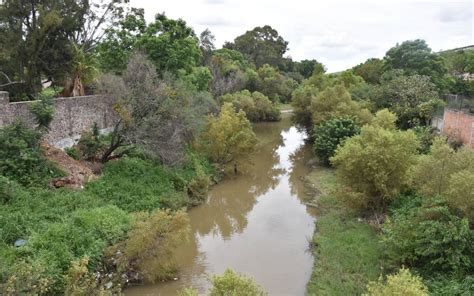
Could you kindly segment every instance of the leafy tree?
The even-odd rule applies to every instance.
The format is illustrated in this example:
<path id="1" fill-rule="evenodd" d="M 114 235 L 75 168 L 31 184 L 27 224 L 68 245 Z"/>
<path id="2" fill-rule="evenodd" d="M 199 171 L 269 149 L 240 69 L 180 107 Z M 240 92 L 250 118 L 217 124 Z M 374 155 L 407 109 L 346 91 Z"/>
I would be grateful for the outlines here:
<path id="1" fill-rule="evenodd" d="M 270 98 L 274 102 L 288 102 L 291 98 L 291 94 L 298 84 L 293 80 L 284 76 L 276 69 L 267 64 L 265 64 L 257 70 L 258 77 L 256 89 Z"/>
<path id="2" fill-rule="evenodd" d="M 212 284 L 212 287 L 210 291 L 209 296 L 238 296 L 260 296 L 267 295 L 257 283 L 251 278 L 237 273 L 230 269 L 227 269 L 222 276 L 212 276 L 210 280 Z"/>
<path id="3" fill-rule="evenodd" d="M 221 101 L 223 102 L 232 103 L 236 110 L 243 110 L 249 120 L 253 122 L 260 121 L 276 121 L 280 119 L 280 111 L 264 94 L 257 92 L 252 93 L 247 90 L 239 92 L 222 96 Z"/>
<path id="4" fill-rule="evenodd" d="M 189 84 L 190 87 L 194 88 L 198 91 L 209 91 L 212 81 L 213 77 L 209 68 L 205 67 L 193 67 L 190 73 L 188 73 L 183 69 L 178 70 L 178 77 L 184 81 Z"/>
<path id="5" fill-rule="evenodd" d="M 225 165 L 238 159 L 238 158 L 246 155 L 253 150 L 257 140 L 250 123 L 247 119 L 243 111 L 236 112 L 231 103 L 224 103 L 221 109 L 219 116 L 210 115 L 207 120 L 205 128 L 200 139 L 200 145 L 202 149 L 214 163 Z"/>
<path id="6" fill-rule="evenodd" d="M 115 26 L 107 29 L 104 37 L 94 50 L 97 52 L 99 64 L 101 69 L 106 72 L 112 72 L 119 75 L 124 69 L 125 71 L 129 58 L 136 49 L 136 45 L 140 37 L 144 34 L 147 25 L 144 16 L 144 10 L 134 8 L 123 17 L 123 19 L 119 20 Z"/>
<path id="7" fill-rule="evenodd" d="M 312 120 L 313 124 L 317 125 L 333 117 L 352 116 L 362 123 L 368 123 L 371 119 L 371 115 L 370 111 L 362 107 L 359 103 L 352 100 L 350 94 L 343 85 L 335 85 L 337 86 L 327 88 L 322 91 L 312 98 L 310 108 L 312 115 Z"/>
<path id="8" fill-rule="evenodd" d="M 413 296 L 428 296 L 428 290 L 426 286 L 423 282 L 421 277 L 414 275 L 410 273 L 409 269 L 402 267 L 396 274 L 388 275 L 386 283 L 381 276 L 378 281 L 372 281 L 368 284 L 367 288 L 368 292 L 362 295 L 366 296 L 396 296 L 400 295 Z"/>
<path id="9" fill-rule="evenodd" d="M 360 126 L 356 121 L 349 117 L 334 117 L 322 123 L 314 128 L 314 139 L 313 150 L 320 160 L 329 165 L 329 158 L 333 156 L 337 148 L 344 140 L 353 136 L 360 132 Z"/>
<path id="10" fill-rule="evenodd" d="M 199 41 L 191 27 L 188 27 L 185 21 L 181 20 L 175 20 L 167 18 L 164 14 L 156 14 L 154 22 L 149 24 L 137 42 L 138 47 L 146 52 L 149 58 L 154 64 L 159 73 L 169 72 L 176 73 L 179 69 L 183 69 L 190 73 L 193 67 L 198 66 L 201 58 L 201 51 L 199 47 Z"/>
<path id="11" fill-rule="evenodd" d="M 300 85 L 292 94 L 291 104 L 293 108 L 293 121 L 299 126 L 305 128 L 309 131 L 312 127 L 312 114 L 310 108 L 311 102 L 314 96 L 318 93 L 318 89 L 316 87 L 309 85 Z"/>
<path id="12" fill-rule="evenodd" d="M 48 130 L 50 124 L 53 119 L 54 113 L 53 93 L 43 92 L 39 96 L 41 101 L 34 102 L 30 107 L 30 111 L 35 117 L 38 125 L 38 129 L 41 131 Z"/>
<path id="13" fill-rule="evenodd" d="M 241 52 L 259 68 L 265 64 L 268 64 L 274 67 L 277 67 L 283 63 L 283 56 L 288 49 L 288 42 L 281 37 L 276 30 L 266 24 L 264 27 L 257 27 L 236 38 L 233 43 L 227 43 L 223 46 L 226 48 L 233 49 Z"/>
<path id="14" fill-rule="evenodd" d="M 367 209 L 382 210 L 390 201 L 394 199 L 407 180 L 407 172 L 414 162 L 418 144 L 415 134 L 411 131 L 399 131 L 394 129 L 393 116 L 388 122 L 380 123 L 383 113 L 378 112 L 375 119 L 376 124 L 363 126 L 360 134 L 347 139 L 336 151 L 335 155 L 330 160 L 337 169 L 338 178 L 345 187 L 341 195 L 347 202 L 359 209 Z M 393 126 L 389 129 L 383 128 L 385 126 Z"/>
<path id="15" fill-rule="evenodd" d="M 380 79 L 384 71 L 383 66 L 383 61 L 380 59 L 374 58 L 370 58 L 365 62 L 358 65 L 353 68 L 354 73 L 357 75 L 361 76 L 367 83 L 376 84 L 380 82 Z"/>
<path id="16" fill-rule="evenodd" d="M 432 275 L 438 272 L 452 272 L 459 275 L 473 269 L 473 248 L 472 241 L 474 233 L 469 227 L 467 219 L 462 219 L 452 213 L 445 200 L 438 198 L 434 199 L 425 199 L 420 203 L 415 202 L 393 209 L 393 215 L 383 224 L 383 237 L 386 253 L 391 263 L 398 265 L 402 264 L 416 268 L 428 275 Z M 413 201 L 413 196 L 408 198 Z"/>
<path id="17" fill-rule="evenodd" d="M 297 72 L 301 74 L 304 78 L 309 78 L 312 74 L 316 67 L 320 68 L 324 66 L 316 60 L 308 60 L 306 59 L 299 62 L 295 62 L 294 69 Z"/>
<path id="18" fill-rule="evenodd" d="M 54 82 L 61 84 L 70 68 L 73 56 L 70 39 L 81 27 L 88 5 L 88 1 L 76 1 L 72 0 L 62 1 L 31 1 L 21 2 L 10 0 L 3 2 L 0 6 L 0 39 L 7 41 L 0 46 L 3 54 L 0 58 L 0 68 L 10 77 L 22 82 L 22 86 L 11 90 L 14 96 L 20 97 L 26 95 L 31 97 L 41 89 L 41 81 L 45 78 Z"/>
<path id="19" fill-rule="evenodd" d="M 442 81 L 443 77 L 446 71 L 442 58 L 438 55 L 433 53 L 424 40 L 417 39 L 417 40 L 406 41 L 393 47 L 389 50 L 387 52 L 384 58 L 385 68 L 386 70 L 399 69 L 403 70 L 406 74 L 411 75 L 416 74 L 430 77 L 435 84 L 439 87 L 443 88 Z"/>
<path id="20" fill-rule="evenodd" d="M 415 74 L 410 76 L 406 76 L 400 71 L 387 72 L 382 79 L 380 87 L 376 91 L 376 103 L 377 108 L 388 108 L 398 116 L 398 126 L 405 129 L 419 125 L 428 125 L 434 111 L 441 103 L 435 85 L 430 82 L 430 78 L 426 76 L 422 76 Z"/>

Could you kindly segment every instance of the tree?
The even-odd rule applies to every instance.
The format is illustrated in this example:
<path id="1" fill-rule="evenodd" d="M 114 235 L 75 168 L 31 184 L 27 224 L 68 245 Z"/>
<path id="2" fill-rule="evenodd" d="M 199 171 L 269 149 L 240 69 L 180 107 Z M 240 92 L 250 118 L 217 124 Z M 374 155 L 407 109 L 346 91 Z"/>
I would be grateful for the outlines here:
<path id="1" fill-rule="evenodd" d="M 407 180 L 408 169 L 413 165 L 417 151 L 418 143 L 415 134 L 411 131 L 400 131 L 394 129 L 393 117 L 390 121 L 382 124 L 368 125 L 363 126 L 360 134 L 347 139 L 336 151 L 335 155 L 330 160 L 337 169 L 338 178 L 345 187 L 341 195 L 347 202 L 359 209 L 372 209 L 378 211 L 383 210 L 390 201 L 394 199 Z M 379 121 L 382 114 L 378 112 L 375 121 Z M 383 128 L 382 126 L 393 126 L 389 129 Z"/>
<path id="2" fill-rule="evenodd" d="M 287 102 L 291 99 L 291 94 L 298 84 L 293 80 L 284 76 L 276 69 L 267 64 L 265 64 L 257 70 L 258 78 L 257 82 L 256 89 L 270 98 L 274 102 Z"/>
<path id="3" fill-rule="evenodd" d="M 61 1 L 17 1 L 9 0 L 3 2 L 0 7 L 0 39 L 5 40 L 0 47 L 4 55 L 0 56 L 0 69 L 15 80 L 23 82 L 21 86 L 11 89 L 14 96 L 19 97 L 27 95 L 31 97 L 41 89 L 42 78 L 53 81 L 53 83 L 61 85 L 70 69 L 73 56 L 70 39 L 81 28 L 85 13 L 88 8 L 88 1 L 77 1 L 73 0 Z"/>
<path id="4" fill-rule="evenodd" d="M 154 64 L 160 76 L 165 72 L 177 73 L 178 69 L 183 69 L 190 73 L 193 67 L 198 66 L 201 58 L 201 51 L 199 47 L 199 41 L 191 27 L 187 26 L 186 22 L 180 19 L 176 20 L 170 19 L 163 14 L 156 14 L 154 22 L 149 24 L 144 32 L 140 37 L 137 42 L 138 47 L 146 52 L 149 58 Z"/>
<path id="5" fill-rule="evenodd" d="M 110 75 L 103 75 L 98 86 L 100 92 L 114 97 L 118 100 L 114 107 L 117 117 L 111 136 L 110 142 L 100 161 L 105 162 L 126 152 L 135 145 L 141 146 L 147 154 L 158 158 L 167 165 L 174 165 L 182 163 L 186 156 L 186 144 L 192 140 L 202 124 L 203 116 L 209 112 L 212 105 L 209 98 L 205 94 L 190 90 L 183 84 L 178 81 L 168 80 L 159 80 L 156 68 L 144 55 L 138 53 L 131 57 L 126 70 L 121 77 Z M 121 149 L 123 151 L 115 153 Z"/>
<path id="6" fill-rule="evenodd" d="M 125 70 L 129 59 L 132 54 L 136 49 L 136 45 L 138 40 L 145 31 L 146 27 L 146 22 L 144 16 L 144 10 L 133 8 L 121 19 L 117 22 L 116 26 L 109 28 L 105 31 L 105 35 L 101 42 L 97 46 L 95 50 L 97 53 L 100 67 L 103 71 L 118 74 Z"/>
<path id="7" fill-rule="evenodd" d="M 352 116 L 362 123 L 368 123 L 371 119 L 371 115 L 370 111 L 362 107 L 359 103 L 352 100 L 350 94 L 343 85 L 335 85 L 337 86 L 327 88 L 322 91 L 312 98 L 310 108 L 312 115 L 312 121 L 315 126 L 333 117 Z"/>
<path id="8" fill-rule="evenodd" d="M 232 103 L 234 107 L 237 111 L 242 110 L 245 112 L 246 116 L 249 120 L 253 122 L 262 121 L 278 121 L 280 118 L 280 112 L 278 108 L 270 101 L 268 97 L 263 94 L 259 92 L 251 92 L 247 90 L 243 90 L 243 91 L 231 94 L 227 94 L 221 97 L 221 101 L 225 103 Z"/>
<path id="9" fill-rule="evenodd" d="M 361 76 L 367 83 L 376 84 L 380 82 L 380 79 L 384 71 L 383 66 L 383 61 L 380 59 L 374 58 L 370 58 L 365 62 L 358 65 L 353 68 L 354 73 L 357 75 Z"/>
<path id="10" fill-rule="evenodd" d="M 212 53 L 215 49 L 215 44 L 214 46 L 215 38 L 215 37 L 207 27 L 200 35 L 199 40 L 200 44 L 200 48 L 203 54 L 203 62 L 202 60 L 203 65 L 208 65 L 210 62 L 210 58 L 211 60 Z"/>
<path id="11" fill-rule="evenodd" d="M 306 59 L 299 62 L 295 62 L 294 70 L 301 74 L 304 78 L 309 78 L 313 73 L 316 67 L 323 67 L 323 65 L 316 60 L 308 60 Z"/>
<path id="12" fill-rule="evenodd" d="M 387 52 L 384 58 L 385 66 L 385 70 L 399 69 L 403 70 L 406 74 L 411 75 L 415 74 L 428 76 L 438 87 L 443 87 L 442 82 L 443 77 L 446 71 L 442 58 L 438 55 L 433 53 L 424 40 L 417 39 L 417 40 L 406 41 L 393 47 L 389 50 Z"/>
<path id="13" fill-rule="evenodd" d="M 253 150 L 257 140 L 250 123 L 246 117 L 243 111 L 236 112 L 231 103 L 224 103 L 221 109 L 219 116 L 209 115 L 199 143 L 201 148 L 214 163 L 225 165 L 236 160 L 240 157 L 248 155 Z"/>
<path id="14" fill-rule="evenodd" d="M 401 295 L 412 296 L 428 296 L 428 290 L 423 282 L 421 277 L 414 275 L 410 273 L 409 269 L 402 267 L 396 274 L 388 275 L 386 281 L 386 283 L 381 276 L 378 281 L 371 281 L 367 286 L 368 293 L 362 295 L 366 296 L 397 296 Z"/>
<path id="15" fill-rule="evenodd" d="M 236 38 L 233 43 L 227 43 L 223 46 L 226 48 L 233 49 L 241 52 L 259 68 L 265 64 L 268 64 L 274 67 L 278 67 L 283 61 L 283 56 L 288 49 L 288 42 L 281 37 L 276 30 L 266 24 L 264 27 L 257 27 Z"/>
<path id="16" fill-rule="evenodd" d="M 403 75 L 402 71 L 392 71 L 386 73 L 382 79 L 381 84 L 376 90 L 375 101 L 377 108 L 388 108 L 397 114 L 398 120 L 397 124 L 401 128 L 405 129 L 421 125 L 429 125 L 434 110 L 441 104 L 436 87 L 430 80 L 430 77 L 415 74 L 408 76 Z"/>
<path id="17" fill-rule="evenodd" d="M 318 156 L 320 160 L 326 164 L 329 164 L 329 160 L 334 154 L 338 145 L 342 144 L 344 140 L 353 136 L 360 132 L 360 126 L 356 121 L 349 117 L 334 117 L 314 127 L 313 137 L 314 139 L 313 150 L 316 156 Z"/>

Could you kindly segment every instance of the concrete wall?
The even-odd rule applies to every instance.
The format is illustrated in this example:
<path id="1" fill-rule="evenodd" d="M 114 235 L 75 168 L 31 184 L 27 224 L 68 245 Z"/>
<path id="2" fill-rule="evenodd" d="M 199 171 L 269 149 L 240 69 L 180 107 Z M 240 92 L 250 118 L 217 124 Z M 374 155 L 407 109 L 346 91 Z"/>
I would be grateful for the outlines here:
<path id="1" fill-rule="evenodd" d="M 465 145 L 469 145 L 474 148 L 474 115 L 462 110 L 457 110 L 446 108 L 445 107 L 443 119 L 442 133 L 447 136 L 458 137 L 462 140 Z"/>
<path id="2" fill-rule="evenodd" d="M 97 95 L 92 96 L 57 98 L 54 99 L 55 114 L 50 126 L 50 131 L 44 138 L 52 145 L 59 148 L 71 147 L 84 130 L 90 129 L 95 121 L 101 130 L 105 130 L 110 129 L 113 125 L 115 117 L 113 109 L 114 100 L 109 97 Z M 32 127 L 36 126 L 34 115 L 29 111 L 29 106 L 33 103 L 32 101 L 20 102 L 9 102 L 8 92 L 0 92 L 0 126 L 7 125 L 20 119 Z"/>

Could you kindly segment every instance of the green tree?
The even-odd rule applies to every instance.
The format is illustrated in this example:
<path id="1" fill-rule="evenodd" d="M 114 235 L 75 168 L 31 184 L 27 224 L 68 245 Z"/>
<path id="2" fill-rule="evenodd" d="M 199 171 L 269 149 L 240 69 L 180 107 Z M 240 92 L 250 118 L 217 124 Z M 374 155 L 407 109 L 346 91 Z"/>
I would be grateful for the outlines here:
<path id="1" fill-rule="evenodd" d="M 384 71 L 383 66 L 383 61 L 380 59 L 374 58 L 370 58 L 365 62 L 358 65 L 353 68 L 353 70 L 355 74 L 360 76 L 368 83 L 375 84 L 379 83 L 381 77 Z"/>
<path id="2" fill-rule="evenodd" d="M 313 124 L 317 125 L 333 117 L 352 116 L 362 123 L 368 123 L 372 118 L 370 111 L 363 107 L 357 102 L 352 100 L 350 94 L 343 85 L 335 85 L 337 86 L 327 88 L 322 91 L 312 98 L 310 108 L 312 115 L 312 120 Z"/>
<path id="3" fill-rule="evenodd" d="M 199 47 L 199 41 L 191 27 L 188 27 L 185 21 L 181 20 L 175 20 L 167 18 L 164 14 L 156 14 L 154 22 L 149 24 L 137 42 L 138 47 L 144 50 L 150 59 L 154 64 L 159 73 L 169 72 L 174 73 L 181 69 L 191 72 L 192 68 L 199 65 L 202 53 Z"/>
<path id="4" fill-rule="evenodd" d="M 116 26 L 111 27 L 106 30 L 104 38 L 97 46 L 95 50 L 97 54 L 100 67 L 103 71 L 118 74 L 125 70 L 129 59 L 132 54 L 136 49 L 136 45 L 138 40 L 145 31 L 146 27 L 146 22 L 144 16 L 144 10 L 134 8 L 121 19 L 117 22 Z"/>
<path id="5" fill-rule="evenodd" d="M 42 80 L 47 79 L 61 85 L 71 67 L 73 56 L 70 40 L 75 33 L 80 30 L 84 16 L 88 8 L 88 2 L 71 0 L 63 1 L 36 1 L 32 0 L 20 2 L 11 0 L 6 0 L 0 6 L 0 37 L 2 41 L 0 48 L 3 53 L 0 57 L 0 67 L 8 76 L 17 81 L 21 82 L 17 88 L 8 89 L 18 98 L 27 95 L 31 97 L 40 90 Z"/>
<path id="6" fill-rule="evenodd" d="M 281 37 L 276 30 L 266 24 L 264 27 L 257 27 L 236 38 L 233 43 L 227 43 L 223 46 L 226 48 L 233 49 L 241 52 L 259 68 L 265 64 L 268 64 L 274 67 L 277 67 L 283 63 L 283 56 L 288 49 L 288 42 Z"/>
<path id="7" fill-rule="evenodd" d="M 407 180 L 408 169 L 413 165 L 417 151 L 418 143 L 416 136 L 412 131 L 401 131 L 383 128 L 382 126 L 394 126 L 393 118 L 389 122 L 363 126 L 360 134 L 347 139 L 336 151 L 335 155 L 330 160 L 337 169 L 338 178 L 345 187 L 345 191 L 340 194 L 347 202 L 359 209 L 373 209 L 377 211 L 383 210 L 390 201 L 394 199 Z M 379 122 L 383 113 L 378 112 L 374 122 Z"/>
<path id="8" fill-rule="evenodd" d="M 298 84 L 292 78 L 288 78 L 283 75 L 276 69 L 267 64 L 265 64 L 257 70 L 258 78 L 257 82 L 256 89 L 270 98 L 274 102 L 288 102 L 291 98 L 291 94 Z"/>
<path id="9" fill-rule="evenodd" d="M 385 74 L 381 81 L 381 85 L 377 88 L 375 98 L 375 104 L 377 108 L 388 108 L 397 114 L 398 120 L 397 124 L 401 128 L 405 129 L 419 125 L 428 125 L 435 109 L 442 104 L 439 98 L 435 85 L 430 81 L 430 77 L 415 74 L 406 77 L 401 71 L 392 71 Z"/>
<path id="10" fill-rule="evenodd" d="M 227 94 L 221 97 L 221 101 L 233 104 L 237 111 L 242 110 L 245 112 L 246 116 L 249 120 L 253 122 L 262 121 L 276 121 L 280 119 L 280 112 L 277 106 L 276 106 L 270 101 L 268 97 L 261 93 L 257 92 L 252 93 L 247 90 L 243 90 L 243 91 L 231 94 Z"/>
<path id="11" fill-rule="evenodd" d="M 439 88 L 443 88 L 443 77 L 446 72 L 446 69 L 444 65 L 443 60 L 440 56 L 432 52 L 424 40 L 417 39 L 415 40 L 405 41 L 388 50 L 384 58 L 384 66 L 386 70 L 399 69 L 403 70 L 406 74 L 411 75 L 416 74 L 430 77 L 432 82 L 434 82 Z"/>
<path id="12" fill-rule="evenodd" d="M 219 116 L 210 115 L 207 120 L 205 128 L 201 136 L 200 145 L 208 157 L 215 163 L 225 165 L 236 160 L 240 157 L 245 156 L 253 150 L 257 140 L 250 123 L 246 117 L 243 111 L 236 112 L 231 103 L 224 103 L 221 109 Z"/>
<path id="13" fill-rule="evenodd" d="M 360 126 L 356 121 L 349 117 L 334 117 L 317 126 L 315 125 L 313 139 L 314 137 L 313 151 L 325 164 L 329 164 L 329 158 L 333 156 L 337 148 L 344 140 L 353 136 L 360 132 Z"/>
<path id="14" fill-rule="evenodd" d="M 398 296 L 402 295 L 411 296 L 428 296 L 428 290 L 426 286 L 423 282 L 421 277 L 414 275 L 412 275 L 408 269 L 402 267 L 396 274 L 388 275 L 385 282 L 381 276 L 378 281 L 372 281 L 368 284 L 367 288 L 368 292 L 362 295 L 366 296 Z"/>

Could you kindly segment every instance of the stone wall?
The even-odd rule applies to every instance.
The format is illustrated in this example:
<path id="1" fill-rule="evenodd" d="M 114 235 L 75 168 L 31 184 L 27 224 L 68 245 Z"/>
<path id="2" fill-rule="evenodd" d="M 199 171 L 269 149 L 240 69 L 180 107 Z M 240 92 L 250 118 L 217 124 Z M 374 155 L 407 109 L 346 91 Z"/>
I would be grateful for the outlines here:
<path id="1" fill-rule="evenodd" d="M 474 148 L 474 114 L 469 113 L 463 110 L 458 110 L 447 108 L 445 108 L 444 112 L 442 130 L 442 134 L 452 137 L 459 138 L 465 145 L 469 145 Z"/>
<path id="2" fill-rule="evenodd" d="M 94 122 L 98 124 L 99 128 L 103 131 L 110 129 L 113 125 L 115 117 L 113 109 L 114 100 L 106 96 L 94 95 L 90 96 L 59 98 L 54 98 L 54 104 L 55 114 L 50 126 L 50 130 L 45 138 L 50 144 L 56 147 L 60 148 L 71 147 L 83 131 L 91 128 Z M 20 102 L 9 102 L 8 92 L 0 92 L 0 126 L 4 126 L 20 119 L 32 127 L 36 126 L 34 115 L 29 111 L 29 106 L 33 103 L 32 101 Z"/>

